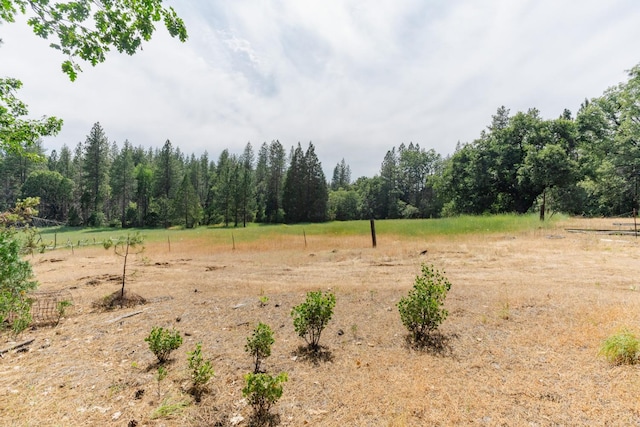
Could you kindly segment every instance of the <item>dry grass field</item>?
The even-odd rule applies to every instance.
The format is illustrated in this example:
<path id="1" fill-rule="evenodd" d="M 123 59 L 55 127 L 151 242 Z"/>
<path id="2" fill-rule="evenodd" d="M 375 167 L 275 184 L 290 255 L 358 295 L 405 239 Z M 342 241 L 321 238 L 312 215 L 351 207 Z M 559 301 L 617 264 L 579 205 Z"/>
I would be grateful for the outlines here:
<path id="1" fill-rule="evenodd" d="M 35 340 L 25 348 L 6 352 L 0 360 L 0 426 L 213 426 L 248 425 L 251 409 L 242 397 L 243 377 L 253 366 L 243 346 L 259 320 L 273 327 L 276 342 L 263 368 L 272 373 L 288 372 L 283 397 L 274 408 L 281 426 L 401 426 L 452 425 L 507 426 L 640 425 L 640 372 L 636 366 L 613 366 L 597 353 L 604 338 L 624 328 L 640 332 L 640 241 L 634 237 L 567 233 L 564 228 L 611 228 L 611 219 L 560 221 L 555 229 L 540 229 L 519 233 L 442 237 L 425 240 L 379 235 L 377 249 L 371 248 L 368 238 L 311 236 L 305 249 L 299 238 L 284 237 L 229 247 L 211 246 L 197 240 L 148 244 L 145 253 L 131 258 L 127 288 L 149 300 L 144 306 L 106 311 L 94 309 L 92 303 L 118 289 L 123 259 L 101 248 L 61 250 L 35 255 L 32 260 L 42 290 L 69 290 L 74 300 L 73 311 L 56 326 L 25 331 L 16 341 Z M 424 261 L 445 272 L 452 284 L 445 306 L 451 312 L 440 329 L 447 343 L 443 351 L 417 351 L 408 347 L 395 303 L 409 291 Z M 310 360 L 297 350 L 305 342 L 295 334 L 289 312 L 312 290 L 331 290 L 338 297 L 334 315 L 320 341 L 326 347 L 322 360 Z M 158 383 L 155 359 L 144 340 L 153 326 L 174 327 L 183 333 L 184 345 L 173 353 L 167 378 Z M 203 400 L 196 404 L 188 393 L 187 353 L 201 341 L 205 356 L 212 359 L 216 373 Z M 0 349 L 11 347 L 11 336 L 0 335 Z M 261 294 L 270 298 L 264 308 L 258 303 Z M 141 314 L 115 320 L 138 310 Z"/>

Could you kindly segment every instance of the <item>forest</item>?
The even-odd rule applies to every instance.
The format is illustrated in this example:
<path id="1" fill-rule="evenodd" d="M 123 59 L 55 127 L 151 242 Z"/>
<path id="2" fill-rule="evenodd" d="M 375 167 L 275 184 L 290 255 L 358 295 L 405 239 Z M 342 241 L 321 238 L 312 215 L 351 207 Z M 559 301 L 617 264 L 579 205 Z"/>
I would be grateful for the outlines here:
<path id="1" fill-rule="evenodd" d="M 7 210 L 26 197 L 40 197 L 39 218 L 70 226 L 157 227 L 183 226 L 189 228 L 201 225 L 245 226 L 249 223 L 291 223 L 362 219 L 429 218 L 467 214 L 539 212 L 542 220 L 548 211 L 589 216 L 630 215 L 638 209 L 638 178 L 640 171 L 640 63 L 628 71 L 628 80 L 608 89 L 599 97 L 584 101 L 575 115 L 567 109 L 559 118 L 546 120 L 536 108 L 513 114 L 506 107 L 499 107 L 487 127 L 475 141 L 459 144 L 453 154 L 445 156 L 412 142 L 391 147 L 382 160 L 379 173 L 372 177 L 352 177 L 349 165 L 343 160 L 334 166 L 332 177 L 326 177 L 313 144 L 285 147 L 277 140 L 254 147 L 249 142 L 242 153 L 221 152 L 217 159 L 185 153 L 168 140 L 159 148 L 135 147 L 128 141 L 110 143 L 106 132 L 99 123 L 94 124 L 83 143 L 47 153 L 41 142 L 29 147 L 30 157 L 7 150 L 0 152 L 0 211 Z"/>

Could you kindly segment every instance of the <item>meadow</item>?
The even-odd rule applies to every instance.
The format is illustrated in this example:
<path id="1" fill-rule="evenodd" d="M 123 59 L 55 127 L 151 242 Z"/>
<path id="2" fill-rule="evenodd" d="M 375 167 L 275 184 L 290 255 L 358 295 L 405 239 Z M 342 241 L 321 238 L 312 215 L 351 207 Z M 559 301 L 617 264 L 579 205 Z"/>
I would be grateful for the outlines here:
<path id="1" fill-rule="evenodd" d="M 67 247 L 64 242 L 97 242 L 126 234 L 129 230 L 42 230 L 42 241 L 57 241 L 58 249 L 29 256 L 42 290 L 63 290 L 72 294 L 74 305 L 58 326 L 34 328 L 15 338 L 1 335 L 0 350 L 11 346 L 13 341 L 34 340 L 26 347 L 4 353 L 0 365 L 0 424 L 13 426 L 96 425 L 178 426 L 183 425 L 248 425 L 250 408 L 242 397 L 243 375 L 251 370 L 251 358 L 243 351 L 247 339 L 257 322 L 269 323 L 275 336 L 272 354 L 263 365 L 271 373 L 287 372 L 290 377 L 274 410 L 281 426 L 564 425 L 630 425 L 640 423 L 638 369 L 632 365 L 612 365 L 598 353 L 604 339 L 624 328 L 638 331 L 640 254 L 636 237 L 566 232 L 570 228 L 612 228 L 612 219 L 579 219 L 556 216 L 542 225 L 535 216 L 508 215 L 430 220 L 376 221 L 377 247 L 372 249 L 369 222 L 263 226 L 182 230 L 139 230 L 145 238 L 145 251 L 131 258 L 126 288 L 148 299 L 142 306 L 104 311 L 93 304 L 121 287 L 122 258 L 98 245 Z M 395 304 L 410 290 L 423 262 L 444 271 L 452 284 L 445 306 L 450 314 L 440 328 L 444 347 L 419 351 L 409 347 Z M 304 357 L 289 314 L 310 290 L 329 290 L 337 295 L 336 311 L 321 339 L 325 354 L 320 360 Z M 173 353 L 167 378 L 158 382 L 155 361 L 144 340 L 153 326 L 173 327 L 182 332 L 185 344 Z M 212 360 L 215 373 L 208 392 L 198 404 L 188 392 L 187 354 L 201 341 L 203 354 Z"/>

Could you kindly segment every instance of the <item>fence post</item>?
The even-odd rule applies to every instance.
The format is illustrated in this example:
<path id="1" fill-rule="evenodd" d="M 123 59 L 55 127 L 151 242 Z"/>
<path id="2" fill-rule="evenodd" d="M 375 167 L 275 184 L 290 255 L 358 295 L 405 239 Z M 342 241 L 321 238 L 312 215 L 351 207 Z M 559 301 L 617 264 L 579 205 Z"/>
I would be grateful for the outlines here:
<path id="1" fill-rule="evenodd" d="M 372 238 L 372 244 L 373 248 L 376 248 L 377 246 L 376 234 L 375 227 L 375 221 L 376 220 L 372 219 L 370 221 L 371 234 Z"/>

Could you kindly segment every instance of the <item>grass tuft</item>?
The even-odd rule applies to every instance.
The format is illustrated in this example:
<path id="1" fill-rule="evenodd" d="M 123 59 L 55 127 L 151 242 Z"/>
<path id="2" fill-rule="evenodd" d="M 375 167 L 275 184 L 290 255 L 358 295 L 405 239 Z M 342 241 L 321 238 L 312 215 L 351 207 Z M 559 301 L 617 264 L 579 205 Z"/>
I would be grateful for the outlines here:
<path id="1" fill-rule="evenodd" d="M 607 338 L 600 347 L 600 354 L 604 356 L 610 363 L 618 365 L 625 364 L 634 364 L 638 362 L 638 355 L 640 348 L 640 340 L 631 332 L 625 329 L 620 332 Z"/>

